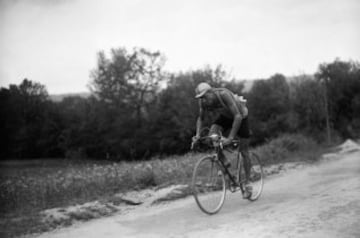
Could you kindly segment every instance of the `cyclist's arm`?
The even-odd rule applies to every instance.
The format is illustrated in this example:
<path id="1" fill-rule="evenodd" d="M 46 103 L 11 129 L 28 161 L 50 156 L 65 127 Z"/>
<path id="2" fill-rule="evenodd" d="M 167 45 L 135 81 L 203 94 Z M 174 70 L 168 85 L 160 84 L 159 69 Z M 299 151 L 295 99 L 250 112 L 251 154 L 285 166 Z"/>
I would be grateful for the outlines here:
<path id="1" fill-rule="evenodd" d="M 223 93 L 221 95 L 224 102 L 228 107 L 233 116 L 233 121 L 232 128 L 229 134 L 228 138 L 230 139 L 234 139 L 240 127 L 242 119 L 243 118 L 235 101 L 233 97 L 228 93 Z"/>
<path id="2" fill-rule="evenodd" d="M 200 108 L 199 114 L 196 125 L 196 136 L 199 137 L 200 137 L 200 132 L 202 127 L 202 123 L 204 119 L 204 110 L 202 106 L 201 99 L 199 101 L 199 110 Z"/>

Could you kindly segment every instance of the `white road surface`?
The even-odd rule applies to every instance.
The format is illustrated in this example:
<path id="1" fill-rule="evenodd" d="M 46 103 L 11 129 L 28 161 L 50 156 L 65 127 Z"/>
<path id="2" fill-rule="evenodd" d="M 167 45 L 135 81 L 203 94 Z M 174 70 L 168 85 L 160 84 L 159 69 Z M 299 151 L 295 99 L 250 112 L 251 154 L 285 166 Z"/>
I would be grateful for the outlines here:
<path id="1" fill-rule="evenodd" d="M 257 237 L 342 237 L 360 237 L 360 150 L 342 154 L 338 157 L 318 164 L 272 177 L 266 180 L 262 196 L 255 202 L 250 202 L 242 199 L 240 193 L 228 193 L 224 206 L 218 214 L 211 216 L 202 213 L 191 196 L 187 198 L 155 206 L 138 208 L 126 214 L 120 214 L 75 225 L 40 235 L 41 238 L 95 238 L 106 237 L 110 238 L 133 237 L 207 237 Z"/>

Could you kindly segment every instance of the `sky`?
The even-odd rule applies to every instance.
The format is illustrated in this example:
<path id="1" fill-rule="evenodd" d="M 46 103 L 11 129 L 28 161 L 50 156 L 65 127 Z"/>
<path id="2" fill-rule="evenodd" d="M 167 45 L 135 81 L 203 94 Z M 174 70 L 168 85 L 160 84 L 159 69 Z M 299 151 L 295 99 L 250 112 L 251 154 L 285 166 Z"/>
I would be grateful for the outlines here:
<path id="1" fill-rule="evenodd" d="M 267 78 L 277 73 L 292 76 L 315 73 L 320 63 L 330 63 L 337 59 L 360 61 L 360 1 L 356 0 L 178 0 L 27 0 L 0 0 L 0 87 L 6 87 L 10 84 L 20 84 L 24 78 L 44 84 L 50 94 L 87 92 L 90 81 L 90 71 L 96 67 L 98 51 L 104 51 L 108 56 L 112 48 L 124 47 L 130 51 L 135 47 L 142 47 L 152 51 L 159 51 L 167 58 L 164 69 L 173 73 L 204 68 L 207 64 L 214 67 L 220 63 L 230 75 L 239 80 Z"/>

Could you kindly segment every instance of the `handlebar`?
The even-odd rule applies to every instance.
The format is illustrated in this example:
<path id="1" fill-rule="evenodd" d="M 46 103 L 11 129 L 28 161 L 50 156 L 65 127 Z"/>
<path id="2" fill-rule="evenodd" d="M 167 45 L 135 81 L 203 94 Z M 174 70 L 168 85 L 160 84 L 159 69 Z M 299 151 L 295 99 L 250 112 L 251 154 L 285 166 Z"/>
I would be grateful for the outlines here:
<path id="1" fill-rule="evenodd" d="M 221 147 L 219 148 L 224 149 L 224 146 L 223 141 L 227 138 L 217 134 L 212 134 L 212 135 L 200 137 L 198 140 L 194 141 L 192 141 L 191 146 L 191 150 L 193 150 L 195 145 L 198 141 L 202 142 L 207 140 L 210 139 L 214 147 Z M 231 143 L 239 143 L 239 140 L 235 139 L 231 141 L 233 142 Z"/>

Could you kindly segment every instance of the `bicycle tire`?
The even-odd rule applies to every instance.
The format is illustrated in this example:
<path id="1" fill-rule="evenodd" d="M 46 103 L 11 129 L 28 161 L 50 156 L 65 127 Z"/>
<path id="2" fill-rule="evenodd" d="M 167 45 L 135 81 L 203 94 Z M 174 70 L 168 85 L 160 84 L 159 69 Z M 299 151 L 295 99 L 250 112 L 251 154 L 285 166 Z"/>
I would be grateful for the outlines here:
<path id="1" fill-rule="evenodd" d="M 260 196 L 262 192 L 264 184 L 264 175 L 263 168 L 262 164 L 258 155 L 254 153 L 250 153 L 251 168 L 250 173 L 249 180 L 249 184 L 252 188 L 251 197 L 250 195 L 247 199 L 250 201 L 256 201 Z M 244 187 L 241 189 L 245 189 Z M 243 185 L 244 184 L 240 185 L 243 186 Z"/>
<path id="2" fill-rule="evenodd" d="M 198 206 L 204 213 L 211 215 L 216 213 L 220 210 L 223 205 L 225 200 L 226 190 L 226 183 L 225 176 L 218 161 L 217 161 L 215 156 L 209 156 L 204 157 L 199 160 L 195 166 L 193 173 L 192 182 L 192 187 L 193 195 Z"/>

